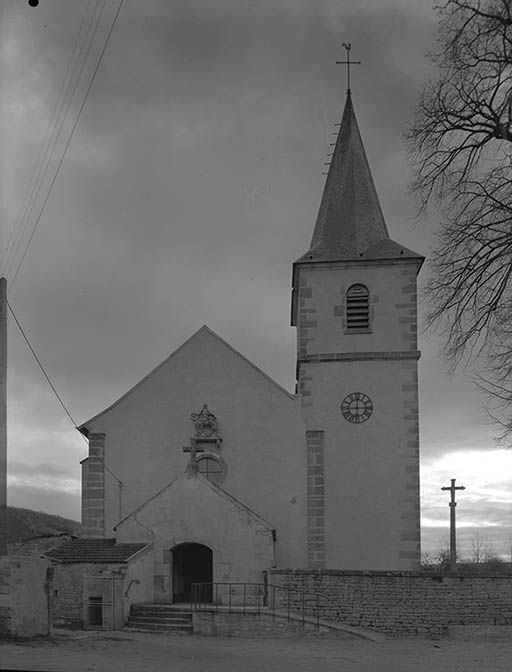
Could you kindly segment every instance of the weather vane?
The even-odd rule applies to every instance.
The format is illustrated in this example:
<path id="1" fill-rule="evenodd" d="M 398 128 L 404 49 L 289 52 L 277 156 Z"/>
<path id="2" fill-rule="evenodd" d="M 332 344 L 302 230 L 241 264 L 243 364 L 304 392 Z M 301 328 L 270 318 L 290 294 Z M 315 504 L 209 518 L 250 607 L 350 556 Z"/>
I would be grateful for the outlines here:
<path id="1" fill-rule="evenodd" d="M 347 61 L 336 61 L 336 64 L 346 64 L 347 68 L 347 93 L 351 93 L 350 84 L 350 65 L 361 64 L 361 61 L 351 61 L 350 59 L 351 43 L 342 43 L 342 46 L 346 49 L 347 53 Z"/>

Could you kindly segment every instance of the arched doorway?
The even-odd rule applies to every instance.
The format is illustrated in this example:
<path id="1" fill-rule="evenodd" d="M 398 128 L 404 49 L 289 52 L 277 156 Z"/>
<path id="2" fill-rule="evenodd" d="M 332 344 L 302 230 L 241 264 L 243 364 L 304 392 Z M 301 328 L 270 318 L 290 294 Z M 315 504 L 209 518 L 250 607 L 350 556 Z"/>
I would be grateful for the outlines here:
<path id="1" fill-rule="evenodd" d="M 212 583 L 213 579 L 213 557 L 212 550 L 206 546 L 201 544 L 188 542 L 176 546 L 172 551 L 172 580 L 173 592 L 172 599 L 173 603 L 188 602 L 192 602 L 192 583 Z M 211 594 L 209 590 L 207 594 Z"/>

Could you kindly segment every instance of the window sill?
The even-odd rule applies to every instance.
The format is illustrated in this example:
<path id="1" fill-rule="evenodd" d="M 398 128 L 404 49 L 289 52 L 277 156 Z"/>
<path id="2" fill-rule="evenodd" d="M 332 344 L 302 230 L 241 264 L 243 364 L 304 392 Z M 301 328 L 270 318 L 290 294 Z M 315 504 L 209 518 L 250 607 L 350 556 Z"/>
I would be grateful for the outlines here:
<path id="1" fill-rule="evenodd" d="M 360 329 L 344 329 L 344 334 L 348 335 L 355 334 L 366 334 L 373 333 L 373 330 L 370 328 L 362 328 Z"/>

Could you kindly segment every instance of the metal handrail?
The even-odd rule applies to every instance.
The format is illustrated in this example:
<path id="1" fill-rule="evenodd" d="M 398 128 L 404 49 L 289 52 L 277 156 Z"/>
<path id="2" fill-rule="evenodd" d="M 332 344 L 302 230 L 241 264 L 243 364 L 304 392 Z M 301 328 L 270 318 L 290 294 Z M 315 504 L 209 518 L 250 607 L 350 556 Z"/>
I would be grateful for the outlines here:
<path id="1" fill-rule="evenodd" d="M 260 614 L 262 609 L 271 613 L 274 619 L 285 606 L 287 621 L 294 620 L 292 616 L 299 614 L 303 626 L 310 615 L 315 619 L 317 628 L 320 628 L 320 618 L 324 613 L 325 603 L 320 604 L 320 594 L 300 589 L 266 583 L 246 582 L 200 582 L 192 584 L 192 607 L 194 611 L 214 611 L 217 615 L 220 610 L 229 613 L 241 612 L 244 616 L 249 608 L 251 613 Z M 238 589 L 238 600 L 233 601 L 233 595 L 236 595 Z M 224 603 L 227 594 L 227 604 Z"/>
<path id="2" fill-rule="evenodd" d="M 132 579 L 129 584 L 127 589 L 125 592 L 125 598 L 128 598 L 128 595 L 132 585 L 136 585 L 140 584 L 140 580 L 138 579 Z"/>
<path id="3" fill-rule="evenodd" d="M 192 606 L 194 611 L 215 609 L 217 614 L 219 610 L 219 606 L 223 605 L 223 600 L 227 591 L 229 613 L 241 605 L 244 614 L 247 607 L 252 606 L 248 604 L 248 597 L 258 598 L 256 600 L 257 614 L 267 605 L 266 586 L 264 583 L 249 582 L 199 582 L 197 583 L 192 583 Z M 233 596 L 239 586 L 241 588 L 242 598 L 241 604 L 233 603 Z M 253 590 L 248 593 L 247 588 L 252 588 Z"/>

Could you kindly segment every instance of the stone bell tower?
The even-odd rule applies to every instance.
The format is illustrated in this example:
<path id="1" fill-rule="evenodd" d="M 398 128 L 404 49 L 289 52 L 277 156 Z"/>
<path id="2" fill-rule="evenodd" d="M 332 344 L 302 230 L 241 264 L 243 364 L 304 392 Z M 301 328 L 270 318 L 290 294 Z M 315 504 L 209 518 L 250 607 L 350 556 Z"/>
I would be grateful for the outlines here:
<path id="1" fill-rule="evenodd" d="M 418 418 L 417 275 L 425 258 L 391 239 L 384 220 L 348 90 L 344 111 L 309 250 L 293 264 L 292 325 L 297 327 L 297 382 L 306 427 L 308 536 L 307 541 L 308 564 L 312 568 L 379 569 L 412 569 L 418 567 L 420 556 L 419 441 Z"/>

